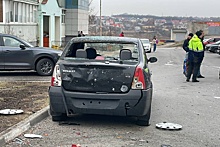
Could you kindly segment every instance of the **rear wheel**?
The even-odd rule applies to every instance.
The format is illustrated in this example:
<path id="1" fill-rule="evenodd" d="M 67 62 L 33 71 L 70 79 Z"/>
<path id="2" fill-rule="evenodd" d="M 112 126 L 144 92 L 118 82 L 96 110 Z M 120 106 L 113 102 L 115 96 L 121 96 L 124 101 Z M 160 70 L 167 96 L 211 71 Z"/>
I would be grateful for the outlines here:
<path id="1" fill-rule="evenodd" d="M 42 58 L 44 59 L 40 59 L 37 63 L 36 66 L 36 70 L 39 75 L 46 76 L 52 75 L 53 70 L 54 66 L 54 64 L 52 60 L 47 58 Z"/>
<path id="2" fill-rule="evenodd" d="M 137 119 L 137 120 L 136 124 L 140 126 L 150 126 L 150 122 L 149 119 L 150 121 L 151 109 L 151 105 L 146 115 L 142 116 L 139 116 Z"/>
<path id="3" fill-rule="evenodd" d="M 60 121 L 65 121 L 67 118 L 66 114 L 62 114 L 57 116 L 52 116 L 52 121 L 57 121 L 55 122 Z"/>
<path id="4" fill-rule="evenodd" d="M 55 113 L 55 112 L 51 110 L 51 109 L 50 107 L 49 112 L 52 118 L 52 121 L 65 121 L 67 119 L 67 115 L 64 113 Z"/>

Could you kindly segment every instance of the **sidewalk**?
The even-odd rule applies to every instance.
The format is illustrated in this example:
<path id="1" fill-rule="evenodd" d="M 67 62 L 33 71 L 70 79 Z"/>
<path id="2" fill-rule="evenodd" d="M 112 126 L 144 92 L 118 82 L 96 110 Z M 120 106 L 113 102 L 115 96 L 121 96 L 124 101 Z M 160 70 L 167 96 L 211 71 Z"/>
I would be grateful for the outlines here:
<path id="1" fill-rule="evenodd" d="M 12 140 L 16 137 L 23 133 L 29 129 L 33 126 L 38 123 L 44 119 L 49 116 L 48 109 L 49 111 L 49 106 L 46 107 L 38 111 L 34 114 L 30 116 L 26 119 L 11 127 L 4 131 L 0 133 L 0 146 L 2 147 L 8 142 Z"/>

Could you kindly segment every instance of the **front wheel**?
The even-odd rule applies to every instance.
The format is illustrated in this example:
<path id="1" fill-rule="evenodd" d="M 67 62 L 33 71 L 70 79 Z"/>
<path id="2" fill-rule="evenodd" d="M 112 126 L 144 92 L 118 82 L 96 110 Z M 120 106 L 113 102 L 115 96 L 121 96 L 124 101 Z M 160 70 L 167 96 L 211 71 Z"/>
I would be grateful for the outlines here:
<path id="1" fill-rule="evenodd" d="M 52 74 L 54 67 L 54 62 L 50 59 L 46 58 L 42 58 L 44 59 L 40 59 L 37 63 L 36 66 L 36 70 L 39 75 L 46 76 L 52 75 Z"/>

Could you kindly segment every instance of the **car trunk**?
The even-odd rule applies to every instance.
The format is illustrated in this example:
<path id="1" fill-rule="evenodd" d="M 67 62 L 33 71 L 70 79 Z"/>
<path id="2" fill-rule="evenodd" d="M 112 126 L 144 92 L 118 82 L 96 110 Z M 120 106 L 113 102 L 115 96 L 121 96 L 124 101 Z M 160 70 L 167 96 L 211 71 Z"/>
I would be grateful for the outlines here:
<path id="1" fill-rule="evenodd" d="M 107 63 L 109 64 L 98 62 L 88 62 L 88 64 L 82 63 L 84 64 L 78 64 L 80 63 L 74 64 L 75 63 L 69 64 L 62 64 L 60 68 L 62 73 L 62 85 L 65 90 L 70 91 L 82 92 L 95 93 L 126 93 L 130 90 L 132 83 L 135 70 L 136 66 L 137 63 L 133 64 L 113 63 Z"/>

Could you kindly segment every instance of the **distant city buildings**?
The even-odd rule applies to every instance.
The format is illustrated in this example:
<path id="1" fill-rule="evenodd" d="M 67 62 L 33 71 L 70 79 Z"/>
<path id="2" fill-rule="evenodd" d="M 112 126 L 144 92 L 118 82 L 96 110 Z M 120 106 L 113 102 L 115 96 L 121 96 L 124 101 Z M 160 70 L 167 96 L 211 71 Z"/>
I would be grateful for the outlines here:
<path id="1" fill-rule="evenodd" d="M 125 36 L 144 38 L 147 38 L 152 39 L 154 35 L 155 36 L 160 39 L 169 39 L 173 40 L 180 41 L 184 40 L 189 32 L 197 32 L 194 30 L 198 29 L 207 30 L 207 25 L 209 25 L 206 35 L 210 35 L 214 33 L 210 33 L 214 30 L 214 26 L 216 31 L 217 29 L 218 34 L 220 34 L 220 23 L 210 23 L 214 21 L 216 22 L 220 22 L 220 18 L 210 18 L 188 17 L 162 17 L 149 15 L 143 16 L 145 15 L 138 15 L 120 14 L 122 15 L 104 16 L 102 18 L 103 35 L 106 35 L 117 36 L 122 30 L 125 34 Z M 99 27 L 99 21 L 100 21 L 98 16 L 95 16 L 93 22 L 90 26 L 90 30 L 89 34 L 94 35 L 99 35 L 98 29 Z M 206 27 L 200 25 L 195 23 L 192 26 L 192 22 L 210 22 L 205 24 Z M 111 33 L 108 32 L 111 31 Z"/>

